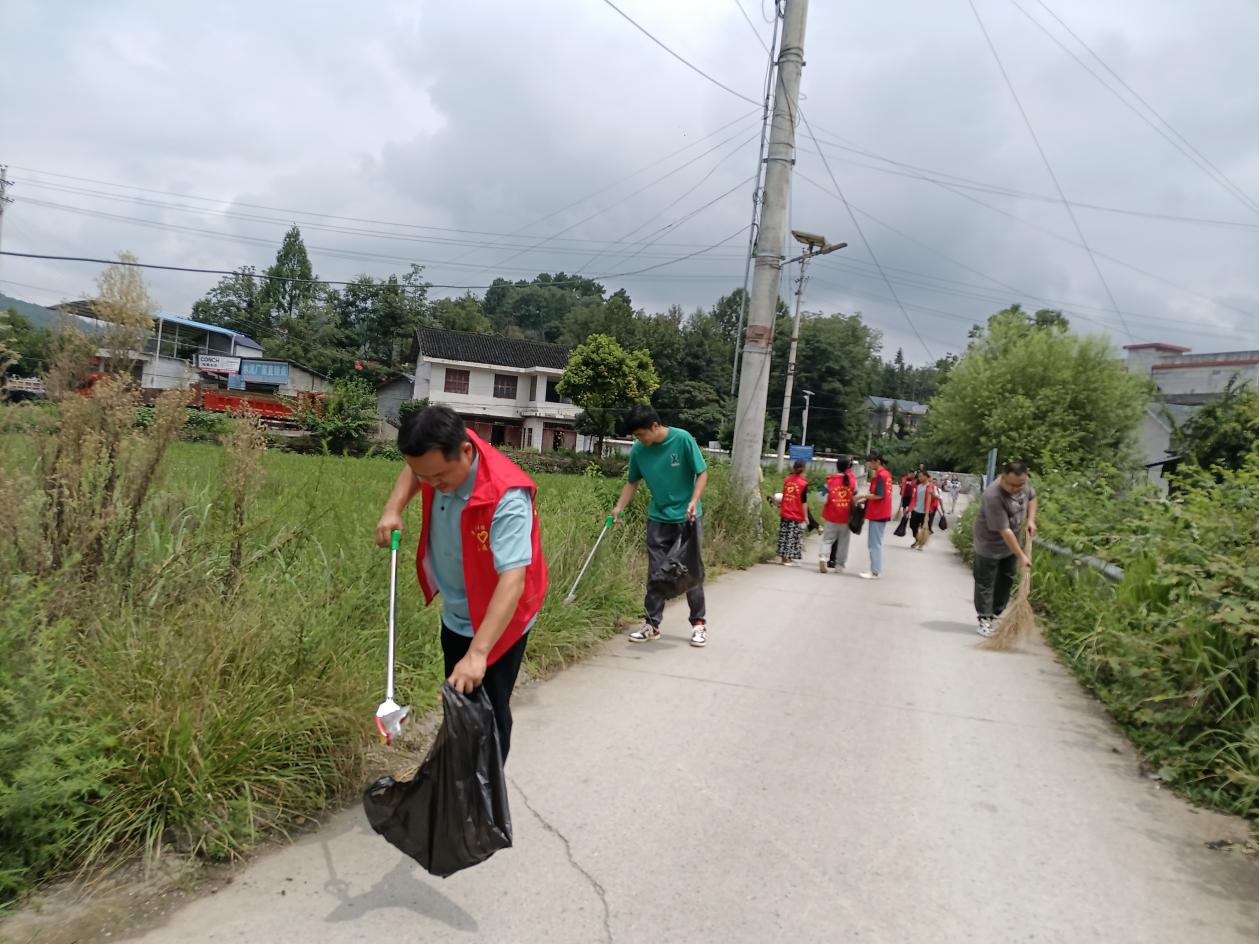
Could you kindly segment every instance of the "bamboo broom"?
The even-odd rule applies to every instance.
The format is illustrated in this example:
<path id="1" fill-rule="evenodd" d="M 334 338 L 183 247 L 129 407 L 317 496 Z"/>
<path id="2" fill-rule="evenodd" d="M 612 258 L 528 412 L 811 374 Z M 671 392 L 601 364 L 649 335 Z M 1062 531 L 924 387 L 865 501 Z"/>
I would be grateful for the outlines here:
<path id="1" fill-rule="evenodd" d="M 1031 574 L 1030 569 L 1022 574 L 1016 596 L 1013 602 L 1000 617 L 994 634 L 980 643 L 978 648 L 995 651 L 1008 650 L 1033 632 L 1036 624 L 1035 615 L 1030 600 Z M 1024 549 L 1030 559 L 1032 551 L 1032 539 L 1030 534 L 1025 536 Z"/>

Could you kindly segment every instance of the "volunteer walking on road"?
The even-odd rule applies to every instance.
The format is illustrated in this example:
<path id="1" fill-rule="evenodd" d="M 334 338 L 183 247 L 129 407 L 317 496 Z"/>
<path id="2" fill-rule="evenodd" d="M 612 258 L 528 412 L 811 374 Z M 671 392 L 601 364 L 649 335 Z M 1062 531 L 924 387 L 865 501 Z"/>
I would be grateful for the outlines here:
<path id="1" fill-rule="evenodd" d="M 541 608 L 547 587 L 547 570 L 540 543 L 540 529 L 535 510 L 536 485 L 517 465 L 466 428 L 459 416 L 445 406 L 431 406 L 407 416 L 397 437 L 406 465 L 397 480 L 375 531 L 378 546 L 389 547 L 391 531 L 402 531 L 404 510 L 417 494 L 421 495 L 422 519 L 417 555 L 417 574 L 427 605 L 439 592 L 443 598 L 441 641 L 447 679 L 454 688 L 466 695 L 483 686 L 493 708 L 504 761 L 510 748 L 512 724 L 510 700 L 526 647 L 527 635 Z"/>
<path id="2" fill-rule="evenodd" d="M 911 501 L 910 531 L 914 538 L 913 549 L 922 550 L 927 542 L 930 531 L 930 523 L 932 518 L 939 509 L 939 489 L 927 472 L 918 472 L 918 480 L 913 489 Z"/>
<path id="3" fill-rule="evenodd" d="M 846 568 L 850 538 L 849 519 L 851 506 L 856 496 L 856 479 L 850 468 L 852 463 L 848 456 L 840 456 L 837 460 L 837 472 L 826 479 L 826 498 L 823 508 L 823 523 L 818 565 L 819 572 L 826 573 L 829 567 Z"/>
<path id="4" fill-rule="evenodd" d="M 894 482 L 881 453 L 876 452 L 869 455 L 867 460 L 870 478 L 868 492 L 856 499 L 865 504 L 865 519 L 868 530 L 868 547 L 870 562 L 870 570 L 859 574 L 864 579 L 879 579 L 883 572 L 884 539 L 887 523 L 892 518 L 894 503 Z"/>
<path id="5" fill-rule="evenodd" d="M 998 477 L 982 494 L 973 528 L 974 560 L 974 600 L 978 618 L 978 634 L 987 637 L 993 636 L 995 620 L 1005 611 L 1020 567 L 1030 573 L 1031 560 L 1024 550 L 1021 537 L 1025 524 L 1028 537 L 1035 537 L 1036 531 L 1037 501 L 1034 488 L 1028 480 L 1028 469 L 1024 462 L 1009 462 Z"/>
<path id="6" fill-rule="evenodd" d="M 790 566 L 803 557 L 803 535 L 806 516 L 808 483 L 803 474 L 806 466 L 802 460 L 793 463 L 793 473 L 787 477 L 784 483 L 779 503 L 780 521 L 778 540 L 778 553 L 783 565 Z"/>
<path id="7" fill-rule="evenodd" d="M 619 522 L 624 510 L 632 500 L 640 483 L 645 480 L 651 493 L 646 533 L 649 578 L 661 565 L 678 536 L 688 527 L 694 527 L 694 541 L 702 541 L 702 496 L 708 477 L 705 460 L 694 437 L 683 429 L 662 425 L 655 410 L 649 406 L 639 405 L 631 408 L 626 419 L 627 430 L 636 440 L 629 454 L 628 479 L 613 510 L 613 518 Z M 629 634 L 629 641 L 639 643 L 659 639 L 665 599 L 652 591 L 650 583 L 644 598 L 645 621 L 643 627 Z M 702 647 L 708 642 L 702 574 L 700 583 L 687 592 L 692 646 Z"/>

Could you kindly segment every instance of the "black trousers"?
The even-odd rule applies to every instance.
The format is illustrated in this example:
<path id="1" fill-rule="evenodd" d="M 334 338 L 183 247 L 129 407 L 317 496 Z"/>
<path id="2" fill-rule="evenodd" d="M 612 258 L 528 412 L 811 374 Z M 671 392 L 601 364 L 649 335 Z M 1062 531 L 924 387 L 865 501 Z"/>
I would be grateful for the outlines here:
<path id="1" fill-rule="evenodd" d="M 926 520 L 926 514 L 921 512 L 911 512 L 909 528 L 910 535 L 916 542 L 918 533 Z"/>
<path id="2" fill-rule="evenodd" d="M 974 602 L 978 617 L 991 619 L 1001 615 L 1007 607 L 1018 572 L 1019 562 L 1018 558 L 1012 554 L 1002 558 L 991 558 L 976 554 L 974 560 Z"/>
<path id="3" fill-rule="evenodd" d="M 646 528 L 646 540 L 648 556 L 648 574 L 652 573 L 662 565 L 679 533 L 685 527 L 684 523 L 669 523 L 649 519 Z M 689 620 L 692 625 L 706 619 L 706 603 L 701 574 L 701 583 L 686 593 L 689 610 Z M 658 628 L 662 620 L 666 599 L 651 591 L 650 586 L 645 593 L 644 606 L 646 622 Z M 695 519 L 696 539 L 702 543 L 702 519 Z"/>
<path id="4" fill-rule="evenodd" d="M 492 706 L 498 731 L 502 758 L 505 763 L 510 748 L 512 725 L 510 700 L 523 659 L 528 637 L 527 633 L 496 661 L 488 666 L 482 685 Z M 449 677 L 457 663 L 464 657 L 473 639 L 454 632 L 442 625 L 441 641 L 444 658 L 445 676 Z"/>

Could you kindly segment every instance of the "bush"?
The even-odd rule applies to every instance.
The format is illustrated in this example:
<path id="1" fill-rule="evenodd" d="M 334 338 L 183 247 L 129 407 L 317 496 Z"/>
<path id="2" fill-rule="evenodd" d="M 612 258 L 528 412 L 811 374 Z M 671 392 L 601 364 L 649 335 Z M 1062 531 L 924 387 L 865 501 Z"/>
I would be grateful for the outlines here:
<path id="1" fill-rule="evenodd" d="M 1084 555 L 1095 556 L 1123 567 L 1123 581 L 1115 585 L 1081 563 L 1039 551 L 1033 593 L 1048 639 L 1071 669 L 1096 694 L 1136 744 L 1158 776 L 1196 800 L 1259 819 L 1259 460 L 1253 459 L 1239 471 L 1191 474 L 1181 479 L 1182 500 L 1169 502 L 1153 489 L 1104 470 L 1084 478 L 1051 475 L 1038 482 L 1041 535 Z M 970 530 L 959 521 L 954 540 L 969 545 Z"/>
<path id="2" fill-rule="evenodd" d="M 378 424 L 378 407 L 374 390 L 366 381 L 356 377 L 337 380 L 322 402 L 302 399 L 293 404 L 302 427 L 325 442 L 328 449 L 334 453 L 361 452 L 366 448 L 368 437 Z"/>
<path id="3" fill-rule="evenodd" d="M 514 461 L 530 474 L 556 473 L 561 474 L 586 474 L 593 466 L 600 475 L 616 478 L 625 476 L 628 465 L 628 459 L 620 456 L 597 457 L 592 454 L 568 451 L 540 452 L 529 450 L 501 449 Z"/>

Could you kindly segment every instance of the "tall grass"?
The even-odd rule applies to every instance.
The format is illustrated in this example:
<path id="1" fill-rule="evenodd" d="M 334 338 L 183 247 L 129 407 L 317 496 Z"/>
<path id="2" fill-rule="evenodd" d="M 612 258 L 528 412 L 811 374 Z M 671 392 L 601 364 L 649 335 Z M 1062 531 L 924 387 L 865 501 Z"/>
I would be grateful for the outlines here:
<path id="1" fill-rule="evenodd" d="M 1171 501 L 1144 487 L 1133 487 L 1123 476 L 1053 477 L 1039 484 L 1041 533 L 1050 540 L 1123 567 L 1122 583 L 1112 584 L 1091 569 L 1043 551 L 1037 555 L 1033 594 L 1047 637 L 1076 675 L 1094 692 L 1140 748 L 1148 765 L 1161 779 L 1197 800 L 1259 820 L 1259 457 L 1239 472 L 1222 472 L 1223 482 L 1207 474 L 1186 473 L 1179 500 Z M 959 527 L 955 539 L 968 546 L 969 528 Z"/>
<path id="2" fill-rule="evenodd" d="M 170 848 L 211 858 L 233 858 L 259 839 L 342 800 L 361 785 L 372 736 L 371 716 L 383 693 L 388 554 L 373 545 L 374 524 L 399 468 L 389 460 L 262 452 L 255 423 L 242 418 L 223 447 L 177 442 L 183 405 L 173 399 L 140 427 L 121 418 L 135 407 L 124 390 L 107 388 L 94 399 L 70 397 L 56 410 L 0 409 L 0 490 L 21 500 L 0 502 L 0 901 L 11 899 L 38 879 Z M 639 608 L 643 575 L 641 498 L 603 544 L 572 606 L 561 603 L 616 498 L 621 482 L 601 476 L 540 475 L 538 503 L 552 586 L 528 647 L 528 671 L 544 674 L 580 656 Z M 438 607 L 424 608 L 411 568 L 419 529 L 418 510 L 406 522 L 399 589 L 398 698 L 419 707 L 434 705 L 441 680 Z M 708 501 L 708 563 L 712 568 L 744 566 L 764 555 L 753 513 L 731 500 L 724 468 L 714 468 Z"/>

